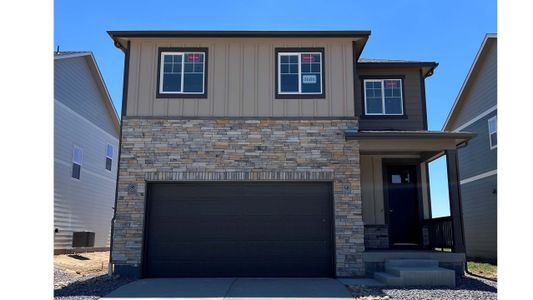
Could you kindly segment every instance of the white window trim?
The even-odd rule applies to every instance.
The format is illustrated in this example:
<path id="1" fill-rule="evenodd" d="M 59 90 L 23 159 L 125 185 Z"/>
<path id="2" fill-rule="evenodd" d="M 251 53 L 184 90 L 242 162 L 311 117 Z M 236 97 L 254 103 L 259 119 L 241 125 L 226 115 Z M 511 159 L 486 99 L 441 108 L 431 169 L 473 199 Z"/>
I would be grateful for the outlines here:
<path id="1" fill-rule="evenodd" d="M 200 95 L 205 94 L 205 78 L 206 56 L 206 52 L 200 51 L 194 51 L 190 52 L 161 52 L 160 63 L 160 75 L 159 73 L 160 78 L 159 83 L 159 94 L 196 94 Z M 183 92 L 184 86 L 184 78 L 185 54 L 203 54 L 204 57 L 202 75 L 202 92 Z M 164 71 L 164 59 L 165 55 L 182 55 L 181 74 L 181 91 L 177 92 L 173 91 L 163 91 Z"/>
<path id="2" fill-rule="evenodd" d="M 367 79 L 363 80 L 364 100 L 365 111 L 365 115 L 370 115 L 370 116 L 374 115 L 381 116 L 389 116 L 393 115 L 398 116 L 404 115 L 404 110 L 403 87 L 403 83 L 402 79 L 398 78 L 390 78 L 388 79 Z M 400 87 L 401 113 L 391 114 L 393 113 L 386 113 L 385 106 L 384 85 L 384 81 L 386 81 L 387 80 L 396 80 L 400 81 Z M 369 113 L 368 110 L 366 90 L 366 83 L 369 82 L 380 82 L 381 84 L 381 91 L 382 113 Z"/>
<path id="3" fill-rule="evenodd" d="M 112 172 L 112 168 L 113 158 L 114 148 L 112 144 L 107 143 L 106 146 L 105 152 L 106 158 L 112 159 L 111 160 L 111 170 L 107 169 L 105 165 L 105 167 L 106 171 L 111 172 Z M 107 151 L 108 146 L 110 146 L 112 150 L 112 156 L 108 156 Z"/>
<path id="4" fill-rule="evenodd" d="M 322 52 L 307 52 L 278 52 L 278 70 L 277 74 L 278 82 L 278 94 L 281 95 L 319 95 L 323 94 L 323 87 L 324 83 L 322 79 L 323 75 L 323 59 Z M 302 81 L 301 64 L 302 64 L 301 59 L 302 54 L 318 54 L 320 57 L 320 83 L 321 81 L 320 88 L 320 92 L 302 92 L 301 81 Z M 290 56 L 293 55 L 298 55 L 298 92 L 281 92 L 281 56 Z"/>
<path id="5" fill-rule="evenodd" d="M 494 133 L 496 133 L 497 136 L 497 116 L 495 116 L 490 118 L 489 118 L 487 122 L 488 126 L 488 130 L 489 144 L 490 150 L 496 149 L 497 148 L 497 144 L 493 146 L 492 143 L 492 136 L 490 136 Z M 496 130 L 492 132 L 490 130 L 490 124 L 493 119 L 494 121 L 496 126 Z"/>

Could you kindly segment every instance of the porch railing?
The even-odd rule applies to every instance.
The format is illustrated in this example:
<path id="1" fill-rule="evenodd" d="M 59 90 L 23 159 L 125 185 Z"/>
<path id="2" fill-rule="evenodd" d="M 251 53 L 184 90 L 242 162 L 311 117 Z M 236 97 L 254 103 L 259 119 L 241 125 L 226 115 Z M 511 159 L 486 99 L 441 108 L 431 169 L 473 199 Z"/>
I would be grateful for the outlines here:
<path id="1" fill-rule="evenodd" d="M 424 220 L 423 226 L 424 234 L 424 243 L 426 247 L 431 249 L 440 248 L 444 250 L 446 248 L 453 249 L 453 238 L 452 217 L 441 217 L 432 219 Z"/>

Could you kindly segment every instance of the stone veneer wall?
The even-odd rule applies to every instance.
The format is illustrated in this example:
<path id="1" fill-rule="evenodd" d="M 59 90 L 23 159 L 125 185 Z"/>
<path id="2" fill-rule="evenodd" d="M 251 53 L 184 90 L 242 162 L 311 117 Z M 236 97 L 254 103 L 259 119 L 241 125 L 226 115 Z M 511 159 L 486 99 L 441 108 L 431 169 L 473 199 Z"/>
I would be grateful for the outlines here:
<path id="1" fill-rule="evenodd" d="M 365 249 L 389 249 L 389 242 L 388 225 L 365 225 L 365 234 L 364 232 L 365 240 Z"/>
<path id="2" fill-rule="evenodd" d="M 146 185 L 150 180 L 167 181 L 195 181 L 252 180 L 333 181 L 335 212 L 336 256 L 336 276 L 360 276 L 364 274 L 362 255 L 364 248 L 364 229 L 362 218 L 360 187 L 359 146 L 357 141 L 345 141 L 343 129 L 357 127 L 356 120 L 221 119 L 193 119 L 185 120 L 142 118 L 124 118 L 123 123 L 121 158 L 119 166 L 118 199 L 114 228 L 112 257 L 115 273 L 139 276 L 142 251 L 145 191 Z"/>

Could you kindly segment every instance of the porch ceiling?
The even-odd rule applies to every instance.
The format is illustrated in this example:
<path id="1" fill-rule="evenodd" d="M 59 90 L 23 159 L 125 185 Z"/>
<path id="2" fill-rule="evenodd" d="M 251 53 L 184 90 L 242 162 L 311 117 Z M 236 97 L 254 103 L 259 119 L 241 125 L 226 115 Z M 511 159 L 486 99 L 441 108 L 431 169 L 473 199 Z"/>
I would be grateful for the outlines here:
<path id="1" fill-rule="evenodd" d="M 346 140 L 359 140 L 360 153 L 417 153 L 424 157 L 429 158 L 438 155 L 444 151 L 456 149 L 458 145 L 466 142 L 476 136 L 476 133 L 464 132 L 425 131 L 359 131 L 345 130 L 345 136 Z"/>

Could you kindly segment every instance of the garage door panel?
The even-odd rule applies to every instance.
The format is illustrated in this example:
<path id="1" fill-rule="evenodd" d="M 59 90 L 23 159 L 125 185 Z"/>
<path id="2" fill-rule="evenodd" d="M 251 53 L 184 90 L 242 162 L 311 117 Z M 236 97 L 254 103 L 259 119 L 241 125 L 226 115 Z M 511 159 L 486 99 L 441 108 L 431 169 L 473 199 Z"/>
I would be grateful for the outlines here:
<path id="1" fill-rule="evenodd" d="M 295 218 L 285 221 L 274 218 L 254 217 L 250 218 L 240 217 L 233 218 L 222 218 L 198 220 L 170 220 L 167 222 L 158 222 L 152 225 L 152 230 L 157 233 L 152 238 L 153 241 L 166 240 L 171 239 L 175 236 L 180 236 L 180 240 L 185 241 L 198 241 L 214 239 L 222 239 L 226 240 L 230 239 L 243 241 L 260 239 L 267 240 L 321 240 L 329 233 L 330 229 L 321 224 L 329 220 L 320 218 L 318 222 L 315 218 Z"/>
<path id="2" fill-rule="evenodd" d="M 239 194 L 223 200 L 217 199 L 192 199 L 188 198 L 184 199 L 179 199 L 187 195 L 174 196 L 164 200 L 165 204 L 157 207 L 151 212 L 153 217 L 169 217 L 182 216 L 186 217 L 191 215 L 198 216 L 237 215 L 279 215 L 283 216 L 298 215 L 313 215 L 322 214 L 328 211 L 328 203 L 317 197 L 310 198 L 308 197 L 294 200 L 278 198 L 275 196 L 250 198 L 246 194 Z M 220 195 L 217 197 L 224 197 L 224 195 Z M 247 201 L 244 205 L 242 201 Z M 291 205 L 286 204 L 291 201 Z"/>
<path id="3" fill-rule="evenodd" d="M 182 260 L 190 260 L 202 258 L 211 260 L 215 258 L 221 259 L 234 258 L 301 258 L 306 257 L 311 258 L 328 257 L 330 254 L 329 244 L 325 242 L 321 241 L 249 241 L 245 243 L 238 241 L 206 241 L 204 242 L 166 242 L 156 243 L 151 255 L 156 260 L 168 260 L 172 258 Z"/>
<path id="4" fill-rule="evenodd" d="M 308 259 L 293 260 L 277 260 L 252 260 L 248 261 L 244 260 L 226 261 L 191 261 L 187 262 L 171 261 L 166 261 L 156 262 L 152 265 L 154 277 L 277 277 L 281 275 L 293 277 L 299 277 L 303 274 L 312 277 L 320 277 L 329 274 L 330 265 L 322 260 L 316 260 L 312 261 Z M 228 270 L 232 270 L 232 274 L 228 274 Z"/>
<path id="5" fill-rule="evenodd" d="M 180 183 L 178 184 L 149 184 L 148 190 L 145 256 L 143 264 L 145 277 L 216 276 L 331 276 L 333 272 L 333 248 L 331 184 L 325 183 Z"/>

